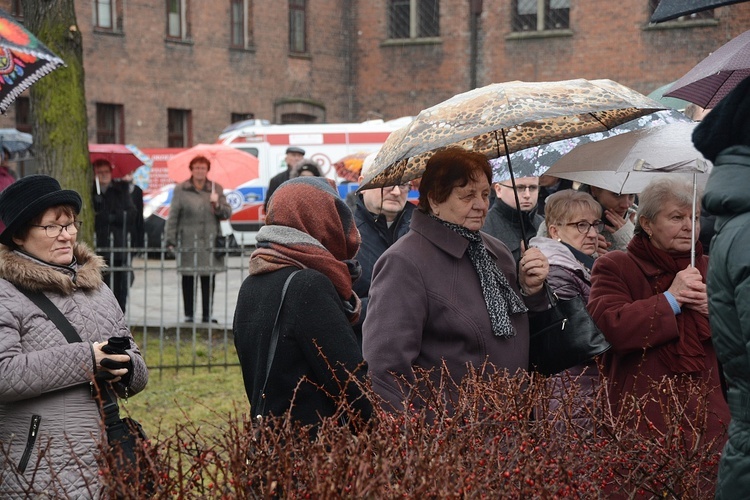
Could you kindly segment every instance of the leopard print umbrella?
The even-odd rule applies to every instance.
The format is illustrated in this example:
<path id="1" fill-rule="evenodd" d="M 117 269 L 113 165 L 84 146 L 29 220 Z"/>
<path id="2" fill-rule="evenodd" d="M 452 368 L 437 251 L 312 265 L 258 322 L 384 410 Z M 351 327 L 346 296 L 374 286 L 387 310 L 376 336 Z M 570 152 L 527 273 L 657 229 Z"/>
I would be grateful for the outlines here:
<path id="1" fill-rule="evenodd" d="M 565 139 L 608 130 L 616 126 L 654 112 L 665 109 L 664 105 L 614 81 L 577 79 L 557 82 L 525 82 L 515 81 L 490 85 L 457 95 L 423 111 L 409 124 L 391 134 L 374 160 L 372 171 L 359 190 L 398 184 L 421 177 L 427 161 L 436 151 L 451 146 L 458 146 L 485 154 L 489 158 L 495 158 L 524 149 Z"/>

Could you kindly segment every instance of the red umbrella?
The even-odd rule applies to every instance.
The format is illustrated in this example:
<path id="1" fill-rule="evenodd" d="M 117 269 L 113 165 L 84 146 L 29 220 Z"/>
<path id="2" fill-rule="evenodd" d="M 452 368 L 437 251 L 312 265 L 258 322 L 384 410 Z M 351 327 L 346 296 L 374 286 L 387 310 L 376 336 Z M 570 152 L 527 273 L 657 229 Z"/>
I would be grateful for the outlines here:
<path id="1" fill-rule="evenodd" d="M 712 108 L 738 84 L 750 75 L 750 29 L 726 43 L 700 62 L 681 78 L 674 83 L 664 96 L 684 99 L 707 109 Z"/>
<path id="2" fill-rule="evenodd" d="M 15 21 L 11 15 L 0 9 L 0 113 L 4 113 L 10 104 L 26 89 L 42 77 L 59 67 L 64 65 L 64 61 L 53 53 L 31 33 Z"/>
<path id="3" fill-rule="evenodd" d="M 100 159 L 105 159 L 111 163 L 113 167 L 113 178 L 120 178 L 128 174 L 133 172 L 142 165 L 151 166 L 151 159 L 144 153 L 134 145 L 112 144 L 89 144 L 89 152 L 91 164 Z"/>
<path id="4" fill-rule="evenodd" d="M 208 174 L 208 178 L 226 188 L 232 189 L 248 181 L 258 178 L 259 174 L 259 161 L 255 156 L 233 147 L 220 144 L 200 144 L 174 156 L 167 160 L 168 175 L 176 182 L 182 182 L 190 178 L 191 174 L 189 167 L 190 162 L 197 156 L 205 156 L 210 162 L 210 170 Z"/>

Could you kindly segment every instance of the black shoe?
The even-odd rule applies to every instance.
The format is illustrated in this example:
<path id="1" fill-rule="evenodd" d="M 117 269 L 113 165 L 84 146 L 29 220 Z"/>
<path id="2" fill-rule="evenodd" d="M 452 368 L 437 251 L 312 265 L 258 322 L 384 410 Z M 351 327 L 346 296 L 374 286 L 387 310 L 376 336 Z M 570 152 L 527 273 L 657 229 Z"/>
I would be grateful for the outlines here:
<path id="1" fill-rule="evenodd" d="M 184 321 L 184 322 L 189 323 L 193 323 L 194 321 L 194 317 L 192 316 L 185 316 Z"/>
<path id="2" fill-rule="evenodd" d="M 209 323 L 218 324 L 218 320 L 214 318 L 205 317 L 205 315 L 202 319 L 202 322 L 205 323 Z"/>

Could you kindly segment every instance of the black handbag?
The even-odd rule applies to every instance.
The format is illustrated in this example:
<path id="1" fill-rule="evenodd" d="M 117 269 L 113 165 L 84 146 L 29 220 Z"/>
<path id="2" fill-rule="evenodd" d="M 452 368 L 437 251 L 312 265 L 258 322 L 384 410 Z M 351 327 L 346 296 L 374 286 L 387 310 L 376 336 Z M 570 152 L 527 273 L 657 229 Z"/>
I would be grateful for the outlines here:
<path id="1" fill-rule="evenodd" d="M 611 347 L 589 314 L 581 296 L 578 295 L 570 299 L 559 299 L 545 282 L 545 288 L 552 307 L 548 310 L 529 313 L 530 339 L 530 369 L 544 375 L 552 375 L 586 362 L 605 352 Z"/>
<path id="2" fill-rule="evenodd" d="M 213 251 L 215 256 L 219 258 L 223 257 L 228 254 L 227 241 L 226 236 L 222 235 L 217 235 L 214 242 L 214 247 Z"/>
<path id="3" fill-rule="evenodd" d="M 113 474 L 120 475 L 123 479 L 123 485 L 127 485 L 136 478 L 139 484 L 139 491 L 145 493 L 154 492 L 156 479 L 151 472 L 145 459 L 145 450 L 149 445 L 148 438 L 140 423 L 131 418 L 121 418 L 119 414 L 119 407 L 116 395 L 109 384 L 103 380 L 98 380 L 96 386 L 100 394 L 101 403 L 100 407 L 110 449 L 110 453 L 114 460 Z M 79 334 L 68 320 L 45 294 L 18 287 L 21 292 L 43 311 L 65 337 L 69 343 L 78 343 L 83 342 Z"/>

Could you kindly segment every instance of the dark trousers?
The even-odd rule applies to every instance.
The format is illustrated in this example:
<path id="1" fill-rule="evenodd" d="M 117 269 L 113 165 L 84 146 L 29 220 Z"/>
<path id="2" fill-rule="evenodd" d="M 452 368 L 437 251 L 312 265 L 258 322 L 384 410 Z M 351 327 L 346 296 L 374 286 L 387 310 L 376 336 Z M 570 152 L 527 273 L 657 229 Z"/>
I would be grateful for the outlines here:
<path id="1" fill-rule="evenodd" d="M 202 293 L 202 311 L 204 320 L 209 320 L 211 316 L 211 307 L 213 303 L 213 297 L 215 286 L 214 274 L 207 276 L 200 276 L 201 289 Z M 195 275 L 182 275 L 182 287 L 185 316 L 194 316 Z"/>

